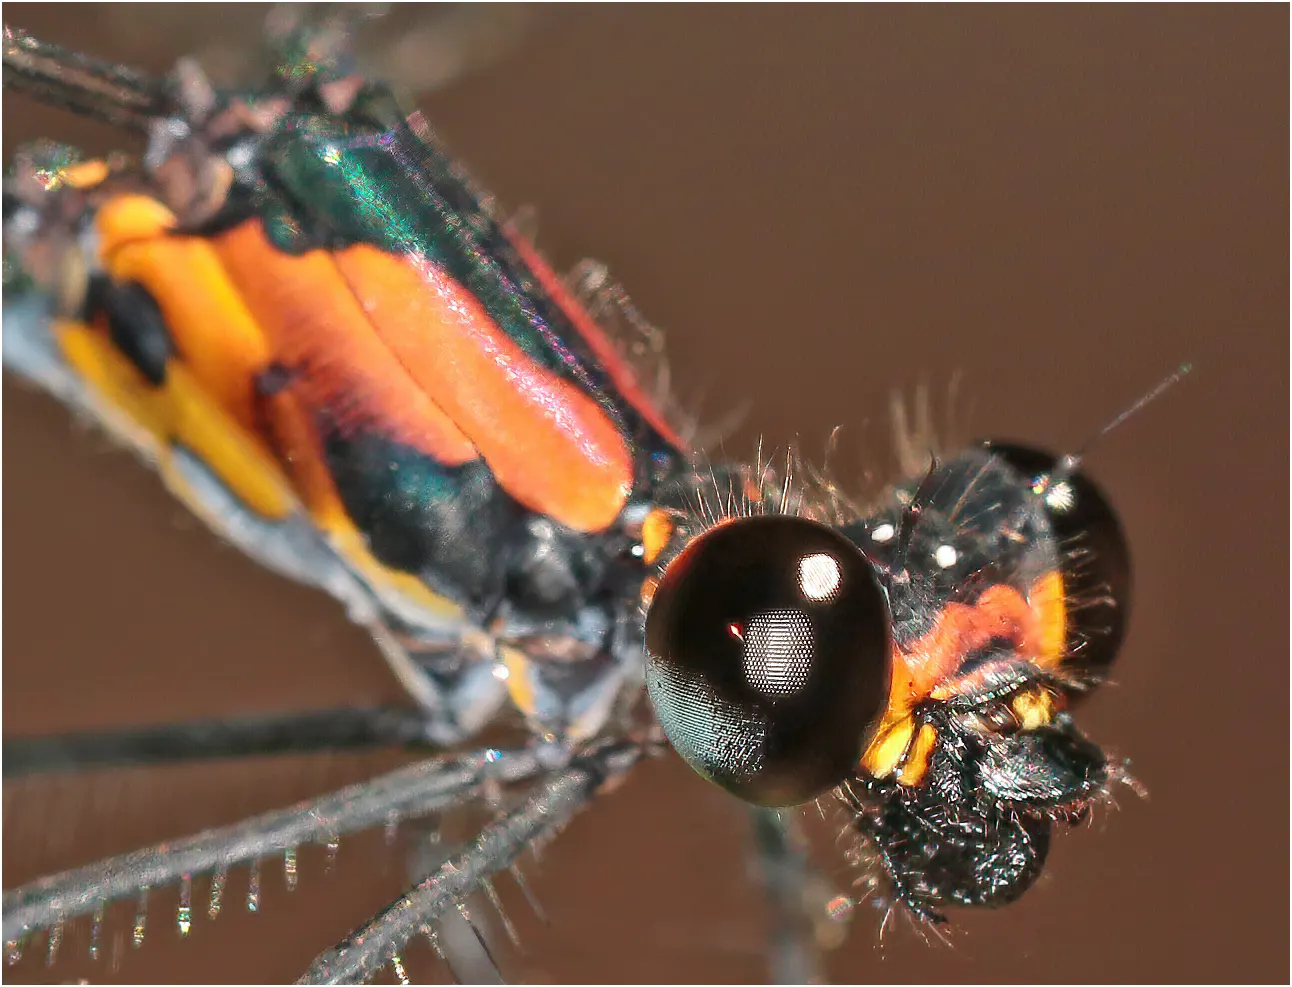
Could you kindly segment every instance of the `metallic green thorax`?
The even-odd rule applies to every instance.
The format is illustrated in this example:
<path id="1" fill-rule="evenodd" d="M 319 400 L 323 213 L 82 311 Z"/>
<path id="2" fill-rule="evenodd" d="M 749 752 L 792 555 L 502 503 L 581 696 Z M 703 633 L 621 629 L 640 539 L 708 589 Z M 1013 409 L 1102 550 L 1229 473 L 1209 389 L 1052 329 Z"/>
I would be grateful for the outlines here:
<path id="1" fill-rule="evenodd" d="M 649 457 L 673 460 L 677 451 L 623 394 L 569 317 L 521 257 L 491 203 L 440 145 L 419 116 L 404 117 L 392 95 L 382 87 L 368 86 L 344 116 L 295 110 L 256 149 L 252 165 L 241 170 L 227 209 L 213 222 L 219 227 L 260 215 L 275 246 L 292 253 L 364 243 L 434 264 L 470 291 L 504 334 L 538 364 L 594 398 L 626 438 Z"/>

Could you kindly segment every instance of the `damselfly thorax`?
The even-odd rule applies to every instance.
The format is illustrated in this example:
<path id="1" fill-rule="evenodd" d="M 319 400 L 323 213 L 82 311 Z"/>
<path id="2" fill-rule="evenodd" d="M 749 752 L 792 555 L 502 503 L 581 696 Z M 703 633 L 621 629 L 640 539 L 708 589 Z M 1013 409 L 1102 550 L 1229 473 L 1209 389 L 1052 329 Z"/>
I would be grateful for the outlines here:
<path id="1" fill-rule="evenodd" d="M 427 738 L 443 745 L 462 741 L 511 704 L 539 734 L 576 741 L 595 735 L 640 679 L 639 589 L 672 534 L 668 498 L 681 507 L 690 455 L 593 320 L 588 307 L 613 304 L 613 285 L 567 286 L 438 145 L 420 116 L 405 117 L 386 91 L 345 77 L 259 97 L 220 94 L 196 74 L 176 87 L 181 106 L 152 105 L 145 159 L 72 163 L 62 147 L 39 148 L 22 156 L 10 192 L 9 249 L 53 300 L 51 333 L 11 335 L 9 364 L 90 412 L 157 467 L 172 491 L 221 535 L 278 572 L 330 591 L 374 637 L 427 718 Z"/>

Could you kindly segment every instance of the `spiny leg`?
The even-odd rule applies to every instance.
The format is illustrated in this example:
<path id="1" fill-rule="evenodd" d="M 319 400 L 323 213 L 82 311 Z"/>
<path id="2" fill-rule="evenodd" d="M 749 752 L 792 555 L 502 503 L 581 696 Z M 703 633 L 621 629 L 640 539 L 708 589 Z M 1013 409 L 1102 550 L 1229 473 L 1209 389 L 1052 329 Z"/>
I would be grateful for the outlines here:
<path id="1" fill-rule="evenodd" d="M 298 983 L 349 983 L 370 981 L 401 951 L 406 943 L 462 898 L 482 888 L 489 876 L 510 866 L 527 847 L 552 836 L 579 810 L 589 803 L 603 785 L 626 772 L 643 753 L 640 744 L 615 742 L 576 758 L 569 766 L 552 774 L 520 807 L 483 828 L 470 847 L 447 860 L 432 875 L 343 942 L 319 956 Z"/>
<path id="2" fill-rule="evenodd" d="M 31 737 L 6 738 L 3 747 L 3 771 L 6 780 L 30 774 L 94 770 L 102 768 L 242 757 L 372 748 L 432 748 L 424 716 L 417 710 L 400 707 L 327 709 L 216 720 L 199 720 L 130 729 L 110 730 Z"/>
<path id="3" fill-rule="evenodd" d="M 457 908 L 447 909 L 433 922 L 427 936 L 433 943 L 437 953 L 448 967 L 456 983 L 499 984 L 505 982 L 495 958 L 500 939 L 497 918 L 505 919 L 495 895 L 490 897 L 499 905 L 496 914 L 489 911 L 484 896 L 476 894 L 471 901 L 459 900 Z M 454 836 L 453 822 L 435 812 L 413 821 L 409 866 L 411 883 L 415 885 L 426 879 L 465 846 L 464 839 Z M 508 922 L 507 930 L 516 939 Z M 482 882 L 490 891 L 493 885 Z"/>
<path id="4" fill-rule="evenodd" d="M 13 943 L 31 930 L 50 927 L 80 915 L 91 913 L 108 903 L 197 874 L 226 871 L 232 866 L 291 849 L 308 841 L 329 842 L 341 835 L 386 823 L 390 818 L 452 808 L 478 796 L 485 784 L 514 782 L 545 773 L 538 757 L 531 751 L 486 749 L 464 755 L 425 761 L 287 808 L 270 812 L 233 825 L 211 829 L 182 840 L 168 841 L 35 881 L 3 894 L 3 939 Z"/>
<path id="5" fill-rule="evenodd" d="M 821 983 L 821 964 L 808 897 L 812 874 L 794 823 L 776 810 L 756 807 L 751 810 L 756 866 L 768 901 L 772 924 L 769 952 L 771 982 L 782 984 Z"/>
<path id="6" fill-rule="evenodd" d="M 6 25 L 4 31 L 4 63 L 5 87 L 28 94 L 44 103 L 95 117 L 115 126 L 146 133 L 151 121 L 166 114 L 171 104 L 164 82 L 113 63 L 93 58 L 31 37 Z"/>

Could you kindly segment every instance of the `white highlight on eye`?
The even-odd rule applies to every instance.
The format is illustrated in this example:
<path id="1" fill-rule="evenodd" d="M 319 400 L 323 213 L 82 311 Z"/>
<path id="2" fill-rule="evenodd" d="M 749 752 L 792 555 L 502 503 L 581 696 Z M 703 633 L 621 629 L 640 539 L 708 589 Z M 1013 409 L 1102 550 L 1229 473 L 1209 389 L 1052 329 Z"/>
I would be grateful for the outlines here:
<path id="1" fill-rule="evenodd" d="M 872 541 L 879 543 L 883 543 L 892 539 L 896 532 L 895 525 L 886 522 L 875 527 L 870 536 Z"/>
<path id="2" fill-rule="evenodd" d="M 942 544 L 934 552 L 934 560 L 939 567 L 945 569 L 955 565 L 958 560 L 958 553 L 954 547 L 947 544 Z"/>
<path id="3" fill-rule="evenodd" d="M 789 609 L 778 609 L 754 616 L 744 628 L 742 656 L 745 675 L 752 686 L 772 699 L 791 695 L 805 687 L 815 654 L 815 644 L 811 620 L 802 611 Z"/>
<path id="4" fill-rule="evenodd" d="M 510 671 L 506 665 L 501 662 L 496 662 L 492 669 L 492 675 L 500 681 L 506 681 L 510 676 Z"/>
<path id="5" fill-rule="evenodd" d="M 814 601 L 821 601 L 832 597 L 838 590 L 841 580 L 841 568 L 837 560 L 825 553 L 816 553 L 800 558 L 798 567 L 799 585 L 802 592 L 807 599 Z"/>

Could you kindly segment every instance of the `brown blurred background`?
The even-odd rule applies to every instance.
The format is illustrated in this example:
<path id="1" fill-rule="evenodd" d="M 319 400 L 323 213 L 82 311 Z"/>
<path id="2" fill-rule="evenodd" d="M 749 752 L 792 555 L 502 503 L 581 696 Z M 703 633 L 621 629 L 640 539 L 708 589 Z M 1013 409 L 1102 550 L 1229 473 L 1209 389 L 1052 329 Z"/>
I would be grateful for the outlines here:
<path id="1" fill-rule="evenodd" d="M 960 913 L 953 948 L 927 944 L 900 926 L 877 945 L 878 914 L 860 908 L 828 971 L 835 981 L 1284 981 L 1288 975 L 1288 185 L 1288 12 L 1286 6 L 1000 7 L 677 6 L 544 9 L 523 42 L 500 62 L 420 100 L 446 139 L 505 203 L 538 207 L 541 248 L 564 265 L 590 254 L 606 261 L 668 338 L 678 391 L 714 416 L 748 401 L 750 412 L 725 447 L 735 455 L 800 435 L 810 453 L 844 423 L 838 471 L 855 477 L 885 447 L 888 392 L 927 381 L 937 396 L 963 371 L 961 431 L 1073 449 L 1182 360 L 1198 368 L 1186 383 L 1096 446 L 1089 466 L 1120 507 L 1137 563 L 1137 601 L 1117 680 L 1081 712 L 1091 737 L 1129 756 L 1151 795 L 1057 840 L 1045 879 L 1017 905 L 996 913 Z M 189 519 L 146 471 L 53 403 L 6 380 L 4 388 L 4 728 L 6 735 L 396 698 L 375 651 L 329 600 L 264 573 Z M 747 872 L 742 811 L 671 757 L 645 767 L 568 829 L 528 873 L 551 922 L 544 926 L 504 887 L 527 951 L 505 968 L 518 981 L 761 981 L 765 911 Z M 363 775 L 372 757 L 141 772 L 5 786 L 4 884 L 266 809 Z M 257 916 L 234 907 L 246 876 L 234 873 L 224 914 L 179 943 L 172 922 L 175 890 L 154 892 L 146 948 L 124 954 L 117 980 L 284 981 L 401 888 L 400 860 L 376 836 L 343 843 L 336 876 L 304 850 L 299 891 L 287 896 L 278 864 L 265 865 L 265 904 Z M 167 7 L 6 4 L 5 20 L 44 37 L 156 70 L 204 44 L 254 39 L 263 12 L 240 4 Z M 106 149 L 105 130 L 6 95 L 4 142 L 50 135 Z M 85 958 L 88 920 L 69 929 L 53 970 L 30 949 L 11 980 L 109 979 Z M 110 913 L 108 940 L 129 936 L 132 905 Z M 408 958 L 413 976 L 445 978 L 424 951 Z"/>

